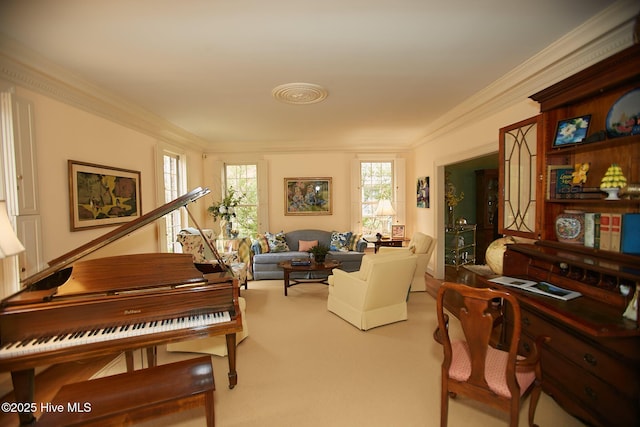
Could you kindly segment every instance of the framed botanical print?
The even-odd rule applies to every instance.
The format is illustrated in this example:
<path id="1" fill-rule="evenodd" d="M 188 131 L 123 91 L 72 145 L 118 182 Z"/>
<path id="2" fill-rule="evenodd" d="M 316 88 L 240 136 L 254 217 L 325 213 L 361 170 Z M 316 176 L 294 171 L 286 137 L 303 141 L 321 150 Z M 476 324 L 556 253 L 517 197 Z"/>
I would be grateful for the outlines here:
<path id="1" fill-rule="evenodd" d="M 141 216 L 141 173 L 136 171 L 100 165 L 69 160 L 68 165 L 69 179 L 70 223 L 71 231 L 115 225 L 133 220 Z"/>
<path id="2" fill-rule="evenodd" d="M 285 206 L 285 215 L 332 215 L 332 178 L 284 178 Z"/>

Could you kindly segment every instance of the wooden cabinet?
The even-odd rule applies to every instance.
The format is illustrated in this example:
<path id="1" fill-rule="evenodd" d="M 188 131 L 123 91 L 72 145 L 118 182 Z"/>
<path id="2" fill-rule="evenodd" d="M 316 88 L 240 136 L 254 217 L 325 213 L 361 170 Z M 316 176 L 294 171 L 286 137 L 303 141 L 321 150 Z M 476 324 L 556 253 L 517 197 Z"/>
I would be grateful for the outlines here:
<path id="1" fill-rule="evenodd" d="M 551 336 L 551 342 L 542 349 L 543 389 L 568 411 L 593 426 L 637 426 L 640 419 L 640 328 L 638 320 L 624 315 L 633 297 L 637 298 L 640 287 L 640 256 L 617 253 L 575 244 L 558 243 L 554 221 L 565 209 L 591 212 L 640 213 L 640 199 L 605 200 L 605 194 L 594 191 L 592 196 L 562 198 L 550 191 L 550 169 L 563 166 L 572 169 L 579 163 L 589 163 L 589 171 L 585 187 L 597 188 L 609 165 L 620 164 L 629 183 L 640 183 L 640 134 L 616 137 L 607 133 L 607 117 L 613 105 L 625 94 L 640 87 L 640 45 L 635 45 L 532 96 L 541 106 L 541 115 L 500 130 L 500 161 L 501 209 L 499 223 L 501 233 L 537 238 L 536 244 L 509 244 L 504 257 L 504 275 L 539 281 L 546 281 L 582 293 L 581 297 L 568 302 L 514 290 L 521 304 L 523 337 L 520 346 L 523 353 L 529 352 L 534 338 L 539 335 Z M 590 126 L 584 142 L 554 146 L 559 121 L 590 114 Z M 497 286 L 486 280 L 485 286 Z"/>
<path id="2" fill-rule="evenodd" d="M 595 194 L 595 198 L 579 198 L 581 193 L 575 193 L 575 197 L 565 198 L 554 197 L 547 189 L 554 184 L 550 178 L 550 167 L 565 165 L 569 168 L 574 168 L 576 164 L 588 163 L 589 167 L 586 182 L 582 185 L 587 188 L 599 188 L 601 180 L 609 166 L 614 163 L 620 165 L 629 183 L 640 183 L 640 134 L 612 138 L 607 131 L 607 118 L 614 104 L 625 94 L 634 89 L 640 89 L 640 45 L 635 45 L 587 69 L 532 96 L 541 105 L 544 160 L 543 171 L 544 178 L 541 184 L 545 197 L 542 197 L 541 238 L 545 240 L 556 240 L 555 231 L 555 218 L 565 210 L 576 210 L 588 212 L 598 212 L 621 213 L 640 211 L 640 199 L 605 200 L 605 193 Z M 591 116 L 587 139 L 594 141 L 553 148 L 558 121 L 585 115 Z"/>
<path id="3" fill-rule="evenodd" d="M 475 171 L 476 179 L 476 249 L 476 264 L 485 264 L 485 253 L 487 248 L 491 242 L 499 237 L 498 232 L 498 196 L 499 192 L 498 179 L 498 169 L 484 169 Z"/>

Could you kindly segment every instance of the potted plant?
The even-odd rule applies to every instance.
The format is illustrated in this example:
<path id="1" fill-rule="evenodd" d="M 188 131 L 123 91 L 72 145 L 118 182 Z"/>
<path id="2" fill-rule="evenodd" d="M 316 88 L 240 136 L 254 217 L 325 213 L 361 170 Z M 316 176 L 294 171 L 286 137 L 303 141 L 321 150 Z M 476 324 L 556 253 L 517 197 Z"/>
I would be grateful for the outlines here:
<path id="1" fill-rule="evenodd" d="M 326 256 L 329 251 L 329 247 L 326 246 L 321 244 L 317 244 L 319 245 L 314 246 L 306 251 L 313 255 L 314 260 L 318 263 L 324 263 Z"/>

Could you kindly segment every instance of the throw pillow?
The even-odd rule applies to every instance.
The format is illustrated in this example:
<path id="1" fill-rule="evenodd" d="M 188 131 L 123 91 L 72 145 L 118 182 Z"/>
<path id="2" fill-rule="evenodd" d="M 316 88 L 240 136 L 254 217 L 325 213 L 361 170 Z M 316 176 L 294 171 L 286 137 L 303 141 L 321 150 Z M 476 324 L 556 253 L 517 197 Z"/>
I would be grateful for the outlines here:
<path id="1" fill-rule="evenodd" d="M 265 235 L 258 235 L 257 239 L 256 240 L 260 248 L 260 253 L 268 253 L 270 248 L 269 249 L 269 244 L 267 239 Z"/>
<path id="2" fill-rule="evenodd" d="M 264 233 L 267 239 L 269 244 L 269 252 L 286 252 L 290 250 L 286 242 L 285 235 L 283 231 L 280 232 L 275 234 L 269 233 Z"/>
<path id="3" fill-rule="evenodd" d="M 313 247 L 318 245 L 318 240 L 310 241 L 306 241 L 300 240 L 299 243 L 299 251 L 307 251 Z"/>
<path id="4" fill-rule="evenodd" d="M 340 233 L 335 231 L 333 231 L 331 235 L 330 246 L 330 250 L 335 251 L 349 251 L 350 240 L 351 238 L 351 232 Z"/>
<path id="5" fill-rule="evenodd" d="M 362 234 L 354 233 L 352 233 L 350 240 L 349 246 L 349 250 L 352 251 L 356 251 L 358 250 L 357 246 L 362 237 Z"/>

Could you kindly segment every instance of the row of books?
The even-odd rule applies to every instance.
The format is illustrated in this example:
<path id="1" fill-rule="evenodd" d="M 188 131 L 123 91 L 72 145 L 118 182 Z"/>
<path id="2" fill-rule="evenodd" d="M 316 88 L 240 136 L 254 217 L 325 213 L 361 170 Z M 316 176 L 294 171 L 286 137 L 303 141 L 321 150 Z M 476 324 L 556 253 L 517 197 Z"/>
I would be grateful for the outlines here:
<path id="1" fill-rule="evenodd" d="M 584 215 L 584 246 L 593 248 L 615 252 L 620 252 L 628 254 L 640 255 L 640 213 L 623 213 L 586 212 Z"/>

